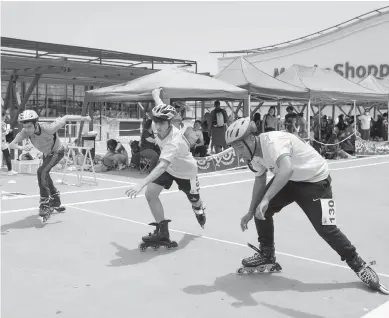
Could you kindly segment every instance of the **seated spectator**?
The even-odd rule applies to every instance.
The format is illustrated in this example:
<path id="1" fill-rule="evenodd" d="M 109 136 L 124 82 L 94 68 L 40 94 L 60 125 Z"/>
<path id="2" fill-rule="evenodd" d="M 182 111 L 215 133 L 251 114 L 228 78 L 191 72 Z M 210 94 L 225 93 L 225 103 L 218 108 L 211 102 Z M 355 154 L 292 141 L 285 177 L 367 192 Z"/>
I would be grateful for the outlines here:
<path id="1" fill-rule="evenodd" d="M 201 122 L 200 120 L 196 120 L 193 127 L 188 127 L 185 132 L 184 135 L 188 141 L 190 145 L 191 151 L 195 158 L 197 153 L 201 157 L 205 157 L 207 153 L 207 148 L 204 144 L 204 140 L 203 135 L 201 129 Z"/>
<path id="2" fill-rule="evenodd" d="M 160 149 L 156 143 L 155 137 L 152 128 L 152 120 L 150 119 L 145 122 L 143 128 L 144 128 L 141 136 L 141 140 L 138 147 L 135 143 L 131 143 L 132 154 L 131 163 L 138 167 L 140 166 L 140 161 L 141 157 L 149 160 L 150 164 L 150 171 L 154 169 L 158 162 L 160 153 Z"/>
<path id="3" fill-rule="evenodd" d="M 343 133 L 340 133 L 339 140 L 343 142 L 340 145 L 341 149 L 342 149 L 347 153 L 350 155 L 355 155 L 355 145 L 356 137 L 354 133 L 354 123 L 348 126 Z"/>
<path id="4" fill-rule="evenodd" d="M 108 152 L 107 153 L 104 157 L 103 159 L 103 163 L 107 162 L 111 168 L 116 168 L 119 170 L 121 170 L 128 166 L 128 160 L 129 162 L 128 154 L 126 150 L 121 143 L 113 139 L 111 139 L 107 141 L 107 148 Z"/>
<path id="5" fill-rule="evenodd" d="M 339 129 L 338 127 L 334 127 L 332 133 L 325 146 L 323 146 L 322 151 L 323 156 L 327 159 L 341 159 L 354 158 L 343 150 L 340 146 L 338 135 L 339 135 Z"/>

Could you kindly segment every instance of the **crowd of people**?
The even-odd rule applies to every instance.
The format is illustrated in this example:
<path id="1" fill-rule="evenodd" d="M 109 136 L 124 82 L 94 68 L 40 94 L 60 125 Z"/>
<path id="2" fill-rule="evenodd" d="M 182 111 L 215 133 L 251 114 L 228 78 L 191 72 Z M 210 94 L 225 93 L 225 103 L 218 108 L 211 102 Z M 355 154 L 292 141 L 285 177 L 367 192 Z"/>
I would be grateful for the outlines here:
<path id="1" fill-rule="evenodd" d="M 256 135 L 271 131 L 286 131 L 306 140 L 311 139 L 311 145 L 326 159 L 352 158 L 356 155 L 355 142 L 357 137 L 367 140 L 378 141 L 388 141 L 388 113 L 379 114 L 375 120 L 366 108 L 365 114 L 357 116 L 357 128 L 355 132 L 354 117 L 342 114 L 335 120 L 325 114 L 319 118 L 319 114 L 310 117 L 310 131 L 308 135 L 308 126 L 303 112 L 296 112 L 292 106 L 287 106 L 284 121 L 278 116 L 276 107 L 271 106 L 263 117 L 259 112 L 251 115 L 257 129 Z M 191 152 L 194 157 L 204 157 L 219 153 L 227 148 L 225 137 L 225 131 L 234 121 L 232 115 L 228 115 L 227 111 L 221 107 L 219 101 L 215 101 L 213 110 L 204 114 L 203 120 L 194 120 L 193 126 L 186 127 L 183 123 L 183 109 L 181 105 L 174 104 L 177 114 L 171 123 L 183 133 L 190 146 Z M 148 118 L 144 121 L 140 141 L 131 141 L 131 165 L 139 167 L 141 163 L 141 158 L 146 158 L 149 163 L 150 171 L 158 164 L 160 149 L 156 143 L 152 120 Z M 125 159 L 119 158 L 110 161 L 109 169 L 124 167 Z M 116 158 L 114 153 L 108 151 L 105 157 Z"/>

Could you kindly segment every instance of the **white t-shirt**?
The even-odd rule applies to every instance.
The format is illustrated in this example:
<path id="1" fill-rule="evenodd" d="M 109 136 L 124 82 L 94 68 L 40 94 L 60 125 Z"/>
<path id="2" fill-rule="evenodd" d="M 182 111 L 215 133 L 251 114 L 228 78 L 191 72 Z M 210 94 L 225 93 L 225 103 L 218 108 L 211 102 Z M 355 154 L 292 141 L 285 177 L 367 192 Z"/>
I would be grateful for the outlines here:
<path id="1" fill-rule="evenodd" d="M 259 135 L 260 142 L 263 154 L 263 158 L 255 156 L 251 162 L 253 169 L 257 171 L 256 176 L 260 176 L 268 170 L 275 174 L 277 174 L 279 170 L 278 164 L 281 158 L 290 155 L 294 171 L 290 179 L 291 181 L 310 182 L 314 183 L 326 179 L 329 175 L 329 169 L 327 161 L 312 147 L 297 136 L 287 132 L 276 131 L 264 133 Z"/>
<path id="2" fill-rule="evenodd" d="M 366 130 L 370 129 L 371 127 L 371 116 L 369 115 L 361 115 L 359 118 L 361 122 L 361 129 Z"/>
<path id="3" fill-rule="evenodd" d="M 166 171 L 173 176 L 177 178 L 184 179 L 191 179 L 196 176 L 198 171 L 197 162 L 193 157 L 190 151 L 189 143 L 183 135 L 181 131 L 172 125 L 171 130 L 167 136 L 163 140 L 157 134 L 156 141 L 161 150 L 160 160 L 161 159 L 171 162 Z"/>

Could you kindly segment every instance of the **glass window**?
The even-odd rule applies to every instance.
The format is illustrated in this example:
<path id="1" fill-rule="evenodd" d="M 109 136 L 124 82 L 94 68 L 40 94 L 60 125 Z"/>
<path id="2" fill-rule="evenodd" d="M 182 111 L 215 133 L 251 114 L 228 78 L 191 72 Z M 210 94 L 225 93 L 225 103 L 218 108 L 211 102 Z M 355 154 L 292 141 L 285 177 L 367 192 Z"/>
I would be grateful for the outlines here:
<path id="1" fill-rule="evenodd" d="M 75 96 L 82 97 L 84 97 L 85 93 L 84 95 L 85 89 L 83 85 L 75 85 Z"/>
<path id="2" fill-rule="evenodd" d="M 5 99 L 8 85 L 8 81 L 1 81 L 1 95 L 3 99 Z"/>

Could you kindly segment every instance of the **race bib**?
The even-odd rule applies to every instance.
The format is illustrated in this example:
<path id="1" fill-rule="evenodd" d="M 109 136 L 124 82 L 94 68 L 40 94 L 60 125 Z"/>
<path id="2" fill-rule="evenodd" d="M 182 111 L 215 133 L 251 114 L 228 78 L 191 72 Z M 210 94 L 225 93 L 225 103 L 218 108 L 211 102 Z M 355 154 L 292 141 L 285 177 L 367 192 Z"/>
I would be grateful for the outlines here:
<path id="1" fill-rule="evenodd" d="M 333 199 L 320 199 L 322 211 L 322 225 L 336 225 L 336 212 L 335 203 Z"/>

